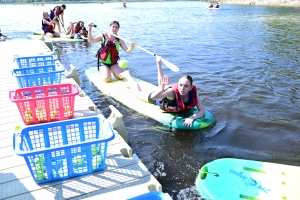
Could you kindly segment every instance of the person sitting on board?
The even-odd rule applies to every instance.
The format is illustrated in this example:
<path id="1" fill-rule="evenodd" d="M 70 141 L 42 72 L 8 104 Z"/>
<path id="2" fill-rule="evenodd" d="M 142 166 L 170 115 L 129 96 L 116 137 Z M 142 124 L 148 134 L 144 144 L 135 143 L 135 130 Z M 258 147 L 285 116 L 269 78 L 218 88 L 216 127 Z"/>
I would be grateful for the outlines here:
<path id="1" fill-rule="evenodd" d="M 184 120 L 184 125 L 188 127 L 192 127 L 193 121 L 201 117 L 205 114 L 205 110 L 202 101 L 199 96 L 196 86 L 193 85 L 193 80 L 191 76 L 187 75 L 181 77 L 177 83 L 169 85 L 169 77 L 163 75 L 161 64 L 161 56 L 156 56 L 157 67 L 158 73 L 158 89 L 154 91 L 150 91 L 146 92 L 142 90 L 140 86 L 131 76 L 128 70 L 121 73 L 120 76 L 125 77 L 129 82 L 133 83 L 137 90 L 137 98 L 143 101 L 160 106 L 161 109 L 167 112 L 172 112 L 176 113 L 188 110 L 190 110 L 196 106 L 198 108 L 198 112 L 190 116 Z"/>
<path id="2" fill-rule="evenodd" d="M 70 26 L 68 26 L 66 35 L 71 35 L 77 33 L 79 33 L 81 30 L 83 26 L 84 28 L 84 23 L 83 21 L 79 21 L 77 22 L 70 22 Z"/>
<path id="3" fill-rule="evenodd" d="M 88 42 L 90 43 L 101 42 L 101 46 L 99 50 L 98 50 L 96 54 L 98 69 L 100 72 L 101 79 L 106 82 L 109 82 L 111 79 L 111 72 L 112 72 L 115 78 L 122 80 L 123 78 L 118 75 L 123 71 L 118 64 L 119 56 L 119 52 L 120 46 L 126 53 L 130 53 L 135 47 L 135 43 L 131 41 L 130 47 L 128 48 L 123 40 L 116 37 L 119 30 L 120 26 L 118 21 L 112 21 L 110 24 L 110 32 L 106 32 L 99 35 L 95 37 L 92 36 L 92 26 L 96 27 L 97 26 L 92 23 L 89 24 L 88 37 Z M 101 67 L 100 65 L 101 62 Z"/>
<path id="4" fill-rule="evenodd" d="M 219 4 L 217 2 L 215 8 L 219 8 Z"/>
<path id="5" fill-rule="evenodd" d="M 87 36 L 88 33 L 85 27 L 82 27 L 80 31 L 78 33 L 70 34 L 72 35 L 68 35 L 64 36 L 67 38 L 74 39 L 88 39 Z"/>
<path id="6" fill-rule="evenodd" d="M 89 39 L 87 38 L 88 32 L 85 27 L 82 27 L 82 28 L 79 33 L 78 32 L 76 37 L 78 38 L 76 39 Z"/>
<path id="7" fill-rule="evenodd" d="M 208 8 L 213 8 L 214 7 L 212 3 L 211 3 Z"/>
<path id="8" fill-rule="evenodd" d="M 43 13 L 42 26 L 42 31 L 43 29 L 45 36 L 46 34 L 46 37 L 52 38 L 53 36 L 58 37 L 60 37 L 60 34 L 54 31 L 55 27 L 55 23 L 53 19 L 52 21 L 49 16 L 48 12 L 44 11 Z"/>
<path id="9" fill-rule="evenodd" d="M 56 24 L 58 28 L 58 32 L 61 33 L 61 30 L 59 20 L 60 20 L 59 16 L 61 15 L 61 21 L 63 28 L 64 26 L 64 11 L 66 8 L 66 7 L 63 3 L 61 6 L 57 6 L 52 10 L 50 10 L 50 19 L 55 21 L 55 24 Z M 55 16 L 55 20 L 54 19 Z"/>

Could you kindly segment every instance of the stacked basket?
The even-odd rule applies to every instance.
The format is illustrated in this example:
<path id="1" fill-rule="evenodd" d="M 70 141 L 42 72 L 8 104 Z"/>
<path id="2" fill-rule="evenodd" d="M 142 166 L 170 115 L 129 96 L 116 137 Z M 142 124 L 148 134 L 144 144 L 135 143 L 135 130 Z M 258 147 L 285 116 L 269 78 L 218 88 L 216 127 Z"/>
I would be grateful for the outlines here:
<path id="1" fill-rule="evenodd" d="M 61 84 L 62 73 L 64 72 L 64 68 L 59 63 L 56 58 L 51 55 L 46 56 L 26 57 L 15 58 L 15 62 L 18 64 L 18 68 L 12 70 L 12 73 L 18 82 L 20 88 L 14 91 L 10 91 L 10 100 L 16 103 L 23 121 L 27 125 L 47 122 L 65 120 L 74 117 L 74 106 L 75 96 L 79 94 L 78 86 L 71 84 Z"/>
<path id="2" fill-rule="evenodd" d="M 23 57 L 15 58 L 18 68 L 12 70 L 12 74 L 16 77 L 20 88 L 9 92 L 9 97 L 12 102 L 15 102 L 25 125 L 32 125 L 17 131 L 14 136 L 14 147 L 15 151 L 18 155 L 23 156 L 30 171 L 36 183 L 41 183 L 58 180 L 90 173 L 104 169 L 106 156 L 107 142 L 115 137 L 109 122 L 102 115 L 77 119 L 71 119 L 74 115 L 74 110 L 75 96 L 79 94 L 78 86 L 73 84 L 61 84 L 61 80 L 64 69 L 54 56 L 50 55 L 48 56 Z"/>

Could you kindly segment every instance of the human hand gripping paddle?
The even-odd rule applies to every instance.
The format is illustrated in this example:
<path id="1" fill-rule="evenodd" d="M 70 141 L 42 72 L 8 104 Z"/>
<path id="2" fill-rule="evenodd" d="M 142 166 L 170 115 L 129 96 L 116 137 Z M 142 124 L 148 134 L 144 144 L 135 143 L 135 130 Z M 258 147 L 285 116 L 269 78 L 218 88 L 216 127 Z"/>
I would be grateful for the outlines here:
<path id="1" fill-rule="evenodd" d="M 64 25 L 61 21 L 59 17 L 57 17 L 57 19 L 61 24 L 66 34 L 66 31 L 64 27 Z"/>
<path id="2" fill-rule="evenodd" d="M 179 68 L 172 63 L 162 58 L 161 61 L 170 69 L 175 72 L 178 72 L 179 70 Z M 107 32 L 116 37 L 129 43 L 131 43 L 131 41 L 125 39 L 120 37 L 120 36 L 114 34 L 109 31 L 106 30 L 100 27 L 99 28 L 101 29 L 106 32 Z M 148 51 L 148 50 L 137 45 L 134 46 L 154 56 L 158 56 L 158 55 L 152 52 Z"/>

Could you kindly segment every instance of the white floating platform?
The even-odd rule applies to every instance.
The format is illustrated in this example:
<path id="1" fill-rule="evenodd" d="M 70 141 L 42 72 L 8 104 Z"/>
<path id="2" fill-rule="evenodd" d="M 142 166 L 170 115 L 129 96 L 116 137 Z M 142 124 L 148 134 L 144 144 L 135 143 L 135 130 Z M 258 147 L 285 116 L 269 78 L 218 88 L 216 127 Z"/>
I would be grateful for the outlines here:
<path id="1" fill-rule="evenodd" d="M 115 130 L 116 138 L 108 143 L 106 166 L 106 170 L 88 175 L 72 178 L 62 181 L 58 181 L 37 185 L 34 181 L 23 158 L 14 154 L 13 147 L 13 130 L 16 125 L 25 126 L 22 120 L 16 105 L 9 100 L 9 90 L 14 90 L 18 88 L 17 80 L 11 74 L 10 70 L 17 67 L 13 61 L 13 57 L 24 56 L 28 56 L 47 55 L 52 53 L 44 42 L 40 41 L 14 40 L 0 43 L 0 64 L 1 68 L 0 79 L 0 119 L 0 194 L 0 199 L 67 199 L 65 198 L 80 199 L 90 198 L 93 199 L 126 199 L 138 196 L 153 191 L 162 191 L 162 186 L 151 174 L 135 154 L 132 155 L 132 150 L 120 135 Z M 85 117 L 86 116 L 102 114 L 97 108 L 90 98 L 82 91 L 81 94 L 75 97 L 75 118 Z M 63 83 L 76 83 L 73 79 L 63 79 Z M 113 114 L 117 117 L 121 114 Z"/>

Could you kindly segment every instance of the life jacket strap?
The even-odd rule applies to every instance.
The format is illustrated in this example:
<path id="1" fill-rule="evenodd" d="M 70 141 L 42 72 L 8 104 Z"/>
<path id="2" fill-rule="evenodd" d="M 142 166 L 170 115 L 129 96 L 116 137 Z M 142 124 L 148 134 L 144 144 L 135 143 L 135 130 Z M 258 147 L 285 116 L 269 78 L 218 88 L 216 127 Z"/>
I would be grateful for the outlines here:
<path id="1" fill-rule="evenodd" d="M 170 126 L 174 120 L 178 117 L 179 113 L 175 115 L 169 122 Z"/>

